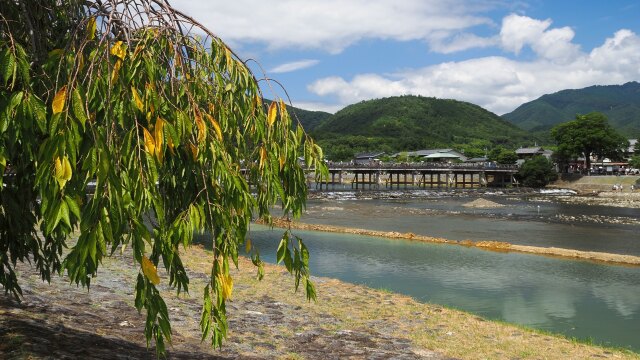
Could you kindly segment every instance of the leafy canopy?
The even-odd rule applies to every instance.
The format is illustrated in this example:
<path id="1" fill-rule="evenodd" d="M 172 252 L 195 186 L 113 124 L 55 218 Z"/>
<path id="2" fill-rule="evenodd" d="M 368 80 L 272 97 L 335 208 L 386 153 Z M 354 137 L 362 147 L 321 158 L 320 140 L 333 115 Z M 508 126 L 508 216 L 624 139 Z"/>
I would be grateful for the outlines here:
<path id="1" fill-rule="evenodd" d="M 305 173 L 296 160 L 303 151 L 307 166 L 322 170 L 322 150 L 298 127 L 293 128 L 283 100 L 264 105 L 258 81 L 223 41 L 189 17 L 170 7 L 165 0 L 139 0 L 39 1 L 15 0 L 0 2 L 0 170 L 4 175 L 0 189 L 0 283 L 8 294 L 22 295 L 15 272 L 16 263 L 29 260 L 47 281 L 55 272 L 67 272 L 71 282 L 88 288 L 104 257 L 128 246 L 140 268 L 135 289 L 135 306 L 147 314 L 145 333 L 148 343 L 154 339 L 158 353 L 164 352 L 164 344 L 171 339 L 169 314 L 157 286 L 170 286 L 178 292 L 188 291 L 189 280 L 181 260 L 180 247 L 188 247 L 197 231 L 211 234 L 211 276 L 204 292 L 201 326 L 204 339 L 209 337 L 213 345 L 220 346 L 227 329 L 225 302 L 232 295 L 233 281 L 228 271 L 232 263 L 236 266 L 239 249 L 247 250 L 262 277 L 261 258 L 246 236 L 249 223 L 254 217 L 270 221 L 269 208 L 279 201 L 287 214 L 300 215 L 306 201 Z M 313 285 L 309 280 L 308 252 L 301 240 L 285 232 L 277 256 L 295 276 L 296 289 L 301 281 L 309 299 L 316 297 Z M 63 257 L 63 249 L 70 245 L 70 249 Z M 72 234 L 78 242 L 68 242 Z"/>
<path id="2" fill-rule="evenodd" d="M 488 158 L 490 161 L 494 161 L 500 164 L 511 165 L 515 164 L 517 162 L 518 158 L 517 154 L 512 150 L 507 149 L 501 146 L 497 146 L 490 151 Z"/>
<path id="3" fill-rule="evenodd" d="M 559 157 L 565 159 L 576 159 L 581 156 L 585 158 L 587 168 L 590 168 L 591 156 L 619 158 L 628 146 L 628 141 L 614 129 L 609 124 L 605 115 L 597 112 L 593 112 L 585 115 L 577 115 L 575 120 L 569 121 L 558 125 L 551 129 L 551 134 L 557 143 L 558 147 L 557 152 Z"/>
<path id="4" fill-rule="evenodd" d="M 520 168 L 517 174 L 518 178 L 523 185 L 528 187 L 539 188 L 545 186 L 552 181 L 556 180 L 558 176 L 553 163 L 543 156 L 539 155 L 525 161 Z"/>

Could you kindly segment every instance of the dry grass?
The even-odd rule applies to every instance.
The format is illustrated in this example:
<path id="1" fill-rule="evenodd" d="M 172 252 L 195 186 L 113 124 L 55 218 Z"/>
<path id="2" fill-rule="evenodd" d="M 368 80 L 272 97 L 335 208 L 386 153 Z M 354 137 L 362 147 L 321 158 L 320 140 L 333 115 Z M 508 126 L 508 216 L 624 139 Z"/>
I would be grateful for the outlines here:
<path id="1" fill-rule="evenodd" d="M 317 279 L 318 303 L 308 303 L 301 293 L 293 293 L 293 279 L 283 271 L 282 266 L 266 265 L 265 269 L 266 275 L 263 281 L 256 281 L 254 269 L 248 260 L 240 259 L 240 270 L 234 271 L 234 283 L 243 285 L 237 286 L 233 297 L 239 300 L 258 299 L 268 296 L 293 308 L 298 308 L 299 322 L 296 328 L 284 327 L 275 332 L 284 337 L 314 328 L 320 328 L 332 332 L 349 330 L 356 331 L 365 329 L 395 337 L 409 339 L 416 354 L 433 350 L 447 356 L 465 359 L 579 359 L 597 358 L 620 359 L 640 359 L 638 354 L 583 344 L 563 338 L 498 322 L 489 321 L 468 313 L 435 305 L 420 303 L 410 297 L 325 278 Z M 210 263 L 205 259 L 210 259 L 203 249 L 196 247 L 185 254 L 185 264 L 195 271 L 207 273 Z M 280 347 L 278 336 L 267 340 Z M 289 354 L 283 358 L 297 359 L 299 355 Z M 231 336 L 242 336 L 231 328 Z"/>

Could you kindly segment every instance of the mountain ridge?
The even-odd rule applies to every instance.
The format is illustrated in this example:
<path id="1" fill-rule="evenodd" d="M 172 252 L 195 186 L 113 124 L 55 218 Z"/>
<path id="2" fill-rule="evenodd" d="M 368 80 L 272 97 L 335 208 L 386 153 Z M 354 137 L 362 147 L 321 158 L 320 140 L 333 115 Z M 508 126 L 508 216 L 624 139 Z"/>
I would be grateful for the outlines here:
<path id="1" fill-rule="evenodd" d="M 312 134 L 321 145 L 326 148 L 328 154 L 342 158 L 347 158 L 349 153 L 378 150 L 392 152 L 440 147 L 449 147 L 477 142 L 483 143 L 485 147 L 500 145 L 514 148 L 534 143 L 536 139 L 531 138 L 528 133 L 493 113 L 477 105 L 457 100 L 408 95 L 363 101 L 346 107 L 324 120 L 313 130 Z"/>
<path id="2" fill-rule="evenodd" d="M 611 125 L 617 130 L 629 137 L 638 137 L 640 133 L 640 83 L 634 81 L 619 85 L 596 85 L 579 89 L 567 89 L 551 94 L 546 94 L 535 100 L 522 104 L 512 112 L 502 115 L 503 118 L 526 130 L 536 132 L 545 131 L 559 123 L 575 119 L 576 114 L 584 114 L 597 111 L 606 115 Z"/>

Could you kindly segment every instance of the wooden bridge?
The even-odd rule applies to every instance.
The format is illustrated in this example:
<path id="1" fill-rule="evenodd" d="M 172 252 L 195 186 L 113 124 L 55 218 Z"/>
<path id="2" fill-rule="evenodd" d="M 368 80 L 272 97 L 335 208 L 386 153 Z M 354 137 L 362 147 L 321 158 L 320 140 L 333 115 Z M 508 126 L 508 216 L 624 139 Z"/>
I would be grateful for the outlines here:
<path id="1" fill-rule="evenodd" d="M 315 188 L 319 190 L 326 190 L 335 189 L 339 186 L 350 185 L 352 189 L 384 189 L 396 189 L 413 187 L 424 188 L 456 188 L 493 187 L 505 187 L 509 185 L 518 185 L 513 176 L 518 170 L 516 166 L 478 166 L 462 164 L 385 164 L 374 164 L 360 165 L 336 163 L 328 163 L 329 174 L 320 181 L 315 183 Z"/>

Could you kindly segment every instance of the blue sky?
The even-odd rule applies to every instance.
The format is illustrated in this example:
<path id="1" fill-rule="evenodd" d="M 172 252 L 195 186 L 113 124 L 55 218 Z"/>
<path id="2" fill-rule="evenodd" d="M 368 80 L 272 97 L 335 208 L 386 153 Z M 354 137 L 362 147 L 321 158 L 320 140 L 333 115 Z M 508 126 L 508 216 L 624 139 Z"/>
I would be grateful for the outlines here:
<path id="1" fill-rule="evenodd" d="M 277 79 L 286 89 L 294 106 L 312 110 L 336 111 L 349 104 L 368 99 L 407 94 L 449 98 L 472 102 L 498 114 L 510 112 L 523 103 L 562 89 L 640 81 L 640 3 L 636 0 L 554 0 L 528 0 L 520 1 L 490 0 L 278 0 L 267 1 L 247 0 L 222 1 L 215 0 L 176 0 L 173 5 L 192 16 L 222 38 L 242 57 L 255 59 L 264 70 L 254 67 L 257 76 Z M 275 85 L 265 91 L 265 97 L 284 96 L 284 92 Z"/>

